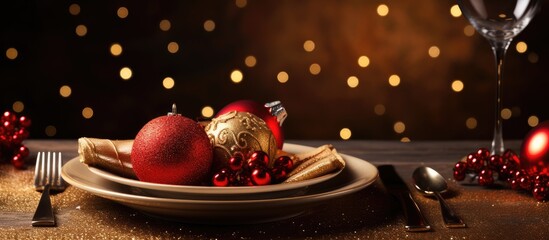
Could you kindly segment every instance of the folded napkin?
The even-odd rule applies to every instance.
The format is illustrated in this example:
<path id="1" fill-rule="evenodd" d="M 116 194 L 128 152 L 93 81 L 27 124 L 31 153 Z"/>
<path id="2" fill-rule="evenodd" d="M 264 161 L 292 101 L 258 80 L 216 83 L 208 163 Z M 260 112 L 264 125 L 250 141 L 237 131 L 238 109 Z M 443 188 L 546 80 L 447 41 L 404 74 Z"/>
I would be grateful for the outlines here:
<path id="1" fill-rule="evenodd" d="M 84 164 L 104 170 L 126 178 L 137 179 L 132 167 L 131 160 L 131 151 L 134 140 L 114 140 L 82 137 L 78 139 L 80 161 Z M 300 153 L 290 153 L 279 151 L 278 155 L 289 155 L 294 162 L 294 168 L 287 176 L 288 178 L 282 183 L 291 183 L 316 178 L 339 170 L 345 168 L 345 162 L 332 145 L 327 144 L 319 147 L 311 151 Z"/>

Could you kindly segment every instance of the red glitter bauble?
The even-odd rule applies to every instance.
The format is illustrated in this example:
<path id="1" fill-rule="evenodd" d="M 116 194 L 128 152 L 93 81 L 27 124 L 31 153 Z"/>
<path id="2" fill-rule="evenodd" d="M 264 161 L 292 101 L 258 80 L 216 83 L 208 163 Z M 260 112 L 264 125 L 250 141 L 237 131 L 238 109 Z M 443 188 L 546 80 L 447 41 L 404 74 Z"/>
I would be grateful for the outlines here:
<path id="1" fill-rule="evenodd" d="M 545 121 L 534 128 L 527 134 L 522 144 L 521 149 L 521 153 L 520 164 L 521 168 L 525 170 L 530 174 L 549 174 L 549 121 Z"/>
<path id="2" fill-rule="evenodd" d="M 189 185 L 197 185 L 204 181 L 209 175 L 213 157 L 213 150 L 209 140 L 203 128 L 196 122 L 180 115 L 170 115 L 155 118 L 144 125 L 135 138 L 132 149 L 131 156 L 131 160 L 134 171 L 139 180 L 149 182 L 166 184 Z"/>
<path id="3" fill-rule="evenodd" d="M 265 121 L 267 125 L 273 134 L 276 140 L 278 149 L 282 149 L 284 141 L 284 135 L 283 130 L 281 126 L 286 116 L 286 112 L 279 102 L 268 103 L 264 105 L 254 101 L 250 100 L 240 100 L 231 103 L 222 108 L 217 114 L 216 117 L 220 116 L 226 113 L 231 111 L 248 112 L 253 114 Z"/>

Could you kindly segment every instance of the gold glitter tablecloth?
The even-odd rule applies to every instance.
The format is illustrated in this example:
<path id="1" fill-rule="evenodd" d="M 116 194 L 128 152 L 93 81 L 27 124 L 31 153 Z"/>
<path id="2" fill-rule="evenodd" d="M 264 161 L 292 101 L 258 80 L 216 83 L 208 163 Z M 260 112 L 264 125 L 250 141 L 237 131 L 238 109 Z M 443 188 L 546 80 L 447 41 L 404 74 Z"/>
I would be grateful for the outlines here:
<path id="1" fill-rule="evenodd" d="M 412 192 L 433 228 L 432 232 L 416 233 L 404 231 L 404 223 L 399 206 L 387 193 L 380 180 L 360 192 L 329 201 L 305 214 L 285 220 L 269 223 L 234 226 L 215 226 L 186 224 L 155 219 L 130 208 L 70 186 L 64 192 L 51 196 L 59 226 L 51 228 L 32 228 L 30 222 L 40 196 L 31 185 L 34 168 L 34 160 L 29 160 L 28 169 L 16 170 L 8 163 L 0 163 L 0 239 L 337 239 L 545 239 L 549 238 L 549 203 L 539 203 L 529 194 L 507 189 L 488 189 L 476 186 L 465 186 L 450 180 L 451 193 L 448 197 L 448 202 L 469 226 L 464 229 L 448 229 L 443 226 L 438 201 Z M 414 142 L 408 143 L 377 141 L 288 141 L 300 145 L 317 146 L 327 143 L 333 144 L 340 152 L 367 160 L 375 165 L 392 164 L 411 187 L 411 173 L 417 166 L 427 165 L 441 172 L 447 179 L 451 179 L 451 168 L 460 157 L 482 146 L 488 146 L 488 142 L 457 141 L 441 142 Z M 24 143 L 31 149 L 31 158 L 35 157 L 38 151 L 62 151 L 66 162 L 77 155 L 77 140 L 29 140 Z M 506 146 L 516 149 L 521 142 L 511 140 Z"/>

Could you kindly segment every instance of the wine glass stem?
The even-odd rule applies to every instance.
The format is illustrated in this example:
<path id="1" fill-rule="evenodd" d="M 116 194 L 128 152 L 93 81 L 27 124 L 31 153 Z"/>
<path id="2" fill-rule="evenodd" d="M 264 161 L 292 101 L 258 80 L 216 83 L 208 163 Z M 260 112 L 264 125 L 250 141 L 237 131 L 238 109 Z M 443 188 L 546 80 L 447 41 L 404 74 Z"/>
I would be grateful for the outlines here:
<path id="1" fill-rule="evenodd" d="M 491 148 L 491 153 L 494 154 L 502 155 L 504 151 L 504 145 L 502 132 L 501 103 L 501 87 L 503 68 L 505 55 L 508 48 L 512 40 L 510 39 L 503 40 L 489 40 L 495 57 L 496 63 L 496 70 L 497 74 L 496 83 L 495 111 L 495 122 L 493 138 Z"/>

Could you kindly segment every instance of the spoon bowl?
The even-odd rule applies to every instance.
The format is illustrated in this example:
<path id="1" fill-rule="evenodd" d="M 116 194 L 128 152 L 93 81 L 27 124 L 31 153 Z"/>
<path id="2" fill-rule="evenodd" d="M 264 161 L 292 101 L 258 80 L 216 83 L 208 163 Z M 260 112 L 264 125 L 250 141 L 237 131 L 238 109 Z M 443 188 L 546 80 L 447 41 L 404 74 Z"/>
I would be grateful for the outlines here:
<path id="1" fill-rule="evenodd" d="M 448 189 L 447 183 L 443 176 L 441 175 L 435 170 L 429 167 L 422 166 L 417 168 L 413 173 L 412 177 L 413 179 L 415 188 L 424 193 L 430 195 L 434 195 L 438 199 L 440 204 L 444 222 L 446 227 L 452 228 L 456 228 L 467 227 L 463 222 L 455 213 L 449 206 L 444 199 L 440 194 Z"/>

